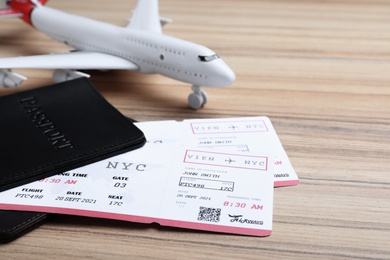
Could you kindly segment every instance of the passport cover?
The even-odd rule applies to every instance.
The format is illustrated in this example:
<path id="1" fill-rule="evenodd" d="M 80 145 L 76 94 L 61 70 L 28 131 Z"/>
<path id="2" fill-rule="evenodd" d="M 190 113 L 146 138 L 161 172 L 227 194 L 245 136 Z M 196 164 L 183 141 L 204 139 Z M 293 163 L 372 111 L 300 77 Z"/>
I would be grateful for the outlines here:
<path id="1" fill-rule="evenodd" d="M 50 86 L 39 88 L 0 97 L 0 153 L 1 157 L 0 164 L 0 192 L 5 190 L 95 162 L 125 152 L 141 147 L 146 141 L 142 132 L 130 121 L 104 99 L 86 78 L 81 78 L 60 83 Z"/>
<path id="2" fill-rule="evenodd" d="M 42 213 L 19 211 L 14 211 L 0 210 L 0 243 L 6 243 L 10 242 L 32 230 L 42 224 L 46 221 L 49 215 L 46 213 Z"/>

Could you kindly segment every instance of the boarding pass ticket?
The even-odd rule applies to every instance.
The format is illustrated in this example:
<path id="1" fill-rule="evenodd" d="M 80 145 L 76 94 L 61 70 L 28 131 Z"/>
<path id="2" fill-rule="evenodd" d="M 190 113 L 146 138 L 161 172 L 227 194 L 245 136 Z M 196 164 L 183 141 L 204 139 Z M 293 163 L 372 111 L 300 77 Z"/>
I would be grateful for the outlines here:
<path id="1" fill-rule="evenodd" d="M 191 120 L 180 122 L 168 121 L 137 123 L 138 127 L 144 132 L 148 142 L 142 148 L 35 182 L 0 193 L 0 209 L 36 211 L 67 214 L 114 219 L 145 223 L 157 222 L 161 225 L 258 236 L 266 236 L 271 234 L 272 224 L 274 169 L 280 165 L 275 163 L 275 149 L 269 149 L 273 153 L 268 153 L 265 147 L 272 143 L 269 136 L 264 143 L 258 142 L 264 147 L 258 150 L 252 147 L 253 140 L 244 141 L 245 132 L 253 139 L 253 131 L 237 131 L 250 121 L 263 127 L 261 132 L 274 130 L 266 117 L 222 120 Z"/>
<path id="2" fill-rule="evenodd" d="M 268 117 L 242 117 L 240 118 L 216 119 L 204 119 L 186 120 L 180 123 L 184 134 L 184 138 L 189 145 L 193 145 L 203 149 L 209 149 L 217 151 L 222 151 L 243 154 L 257 154 L 266 153 L 273 156 L 274 170 L 274 187 L 298 185 L 299 181 L 298 177 L 292 166 L 290 161 L 281 143 L 271 122 Z"/>

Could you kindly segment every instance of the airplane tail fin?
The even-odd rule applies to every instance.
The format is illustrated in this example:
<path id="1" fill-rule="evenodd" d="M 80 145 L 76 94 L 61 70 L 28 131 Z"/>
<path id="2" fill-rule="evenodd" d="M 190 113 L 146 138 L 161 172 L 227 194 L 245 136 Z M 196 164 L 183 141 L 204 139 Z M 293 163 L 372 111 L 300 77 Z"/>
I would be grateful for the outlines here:
<path id="1" fill-rule="evenodd" d="M 30 17 L 30 13 L 32 9 L 38 6 L 44 5 L 48 0 L 3 0 L 1 1 L 0 12 L 0 18 L 8 18 L 19 17 L 31 24 Z"/>
<path id="2" fill-rule="evenodd" d="M 130 22 L 127 27 L 129 28 L 142 30 L 152 32 L 158 33 L 162 33 L 162 27 L 167 23 L 171 22 L 171 20 L 167 18 L 160 17 L 159 15 L 158 0 L 138 0 L 137 5 L 133 12 L 133 16 L 131 18 Z"/>

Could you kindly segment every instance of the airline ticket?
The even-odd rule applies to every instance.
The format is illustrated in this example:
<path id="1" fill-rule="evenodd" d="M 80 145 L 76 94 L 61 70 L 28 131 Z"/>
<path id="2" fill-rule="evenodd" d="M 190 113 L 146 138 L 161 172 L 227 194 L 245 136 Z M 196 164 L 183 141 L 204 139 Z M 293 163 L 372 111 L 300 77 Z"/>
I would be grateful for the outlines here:
<path id="1" fill-rule="evenodd" d="M 243 154 L 258 153 L 265 153 L 273 155 L 274 171 L 274 187 L 298 185 L 299 181 L 298 177 L 283 147 L 269 118 L 264 116 L 260 117 L 247 117 L 220 119 L 196 119 L 183 121 L 181 125 L 185 140 L 191 145 L 195 145 L 201 149 L 206 149 L 226 151 Z"/>
<path id="2" fill-rule="evenodd" d="M 288 160 L 280 150 L 278 139 L 271 136 L 274 131 L 267 118 L 244 118 L 244 119 L 172 121 L 136 123 L 145 134 L 148 142 L 142 148 L 63 173 L 0 193 L 0 209 L 23 210 L 106 218 L 145 223 L 157 222 L 161 225 L 258 236 L 269 236 L 272 231 L 272 220 L 274 172 L 281 165 L 288 165 Z M 288 185 L 298 180 L 288 166 L 289 174 Z M 277 160 L 282 160 L 281 164 L 275 164 L 275 155 Z"/>

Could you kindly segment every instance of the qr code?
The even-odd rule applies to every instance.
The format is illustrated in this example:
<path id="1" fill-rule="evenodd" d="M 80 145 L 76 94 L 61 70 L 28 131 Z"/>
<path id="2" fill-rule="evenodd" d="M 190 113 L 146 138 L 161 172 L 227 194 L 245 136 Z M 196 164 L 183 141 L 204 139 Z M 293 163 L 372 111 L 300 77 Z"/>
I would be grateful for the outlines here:
<path id="1" fill-rule="evenodd" d="M 214 208 L 200 207 L 199 213 L 198 216 L 198 220 L 201 221 L 214 222 L 218 222 L 220 221 L 221 209 L 219 208 Z"/>

